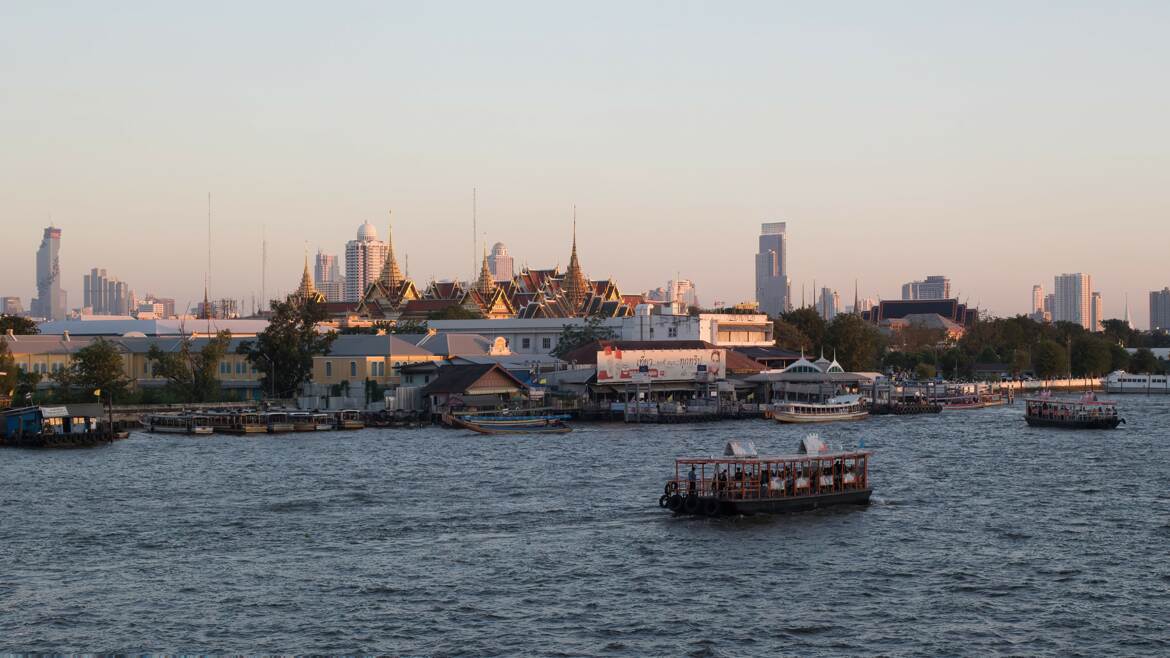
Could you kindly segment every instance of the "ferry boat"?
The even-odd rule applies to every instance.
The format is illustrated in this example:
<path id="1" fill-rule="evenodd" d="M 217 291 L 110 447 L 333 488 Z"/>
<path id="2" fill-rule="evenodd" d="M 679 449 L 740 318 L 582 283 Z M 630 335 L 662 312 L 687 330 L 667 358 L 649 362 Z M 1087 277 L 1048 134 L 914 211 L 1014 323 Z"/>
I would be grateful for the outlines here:
<path id="1" fill-rule="evenodd" d="M 1039 397 L 1026 399 L 1025 419 L 1029 426 L 1075 429 L 1114 429 L 1126 421 L 1118 415 L 1115 402 L 1098 400 L 1094 393 L 1087 393 L 1078 401 L 1056 399 L 1045 391 Z"/>
<path id="2" fill-rule="evenodd" d="M 336 418 L 335 427 L 340 430 L 353 430 L 365 428 L 365 424 L 362 418 L 361 412 L 356 410 L 344 410 L 335 412 L 334 417 Z"/>
<path id="3" fill-rule="evenodd" d="M 152 414 L 144 414 L 139 421 L 150 433 L 178 433 L 196 435 L 210 435 L 214 433 L 214 429 L 211 425 L 207 416 L 194 414 L 180 413 L 156 413 Z"/>
<path id="4" fill-rule="evenodd" d="M 832 452 L 813 434 L 801 440 L 797 454 L 772 456 L 758 455 L 752 442 L 730 441 L 721 457 L 685 457 L 676 459 L 674 477 L 666 482 L 658 505 L 678 514 L 716 516 L 745 514 L 797 512 L 838 505 L 867 505 L 872 492 L 868 477 L 869 452 L 864 450 Z"/>
<path id="5" fill-rule="evenodd" d="M 771 417 L 779 422 L 788 423 L 811 423 L 856 420 L 865 418 L 869 415 L 867 403 L 858 395 L 845 395 L 832 398 L 823 403 L 793 402 L 786 402 L 776 405 L 771 412 Z"/>
<path id="6" fill-rule="evenodd" d="M 313 415 L 307 412 L 297 412 L 287 415 L 293 426 L 293 430 L 297 432 L 307 432 L 316 431 L 317 427 Z"/>
<path id="7" fill-rule="evenodd" d="M 1170 375 L 1146 374 L 1133 374 L 1118 370 L 1111 373 L 1102 379 L 1103 389 L 1109 393 L 1159 393 L 1163 394 L 1170 393 Z"/>
<path id="8" fill-rule="evenodd" d="M 564 422 L 570 417 L 566 415 L 517 416 L 453 416 L 449 417 L 450 424 L 484 434 L 558 433 L 570 433 L 573 429 Z"/>
<path id="9" fill-rule="evenodd" d="M 327 413 L 318 412 L 311 415 L 316 431 L 330 431 L 335 429 L 335 424 L 331 415 Z"/>
<path id="10" fill-rule="evenodd" d="M 288 412 L 278 411 L 271 411 L 260 414 L 262 420 L 266 425 L 268 433 L 285 433 L 295 431 L 295 424 L 291 421 Z"/>
<path id="11" fill-rule="evenodd" d="M 245 435 L 249 434 L 268 433 L 268 426 L 257 411 L 233 411 L 210 415 L 209 419 L 217 432 Z"/>

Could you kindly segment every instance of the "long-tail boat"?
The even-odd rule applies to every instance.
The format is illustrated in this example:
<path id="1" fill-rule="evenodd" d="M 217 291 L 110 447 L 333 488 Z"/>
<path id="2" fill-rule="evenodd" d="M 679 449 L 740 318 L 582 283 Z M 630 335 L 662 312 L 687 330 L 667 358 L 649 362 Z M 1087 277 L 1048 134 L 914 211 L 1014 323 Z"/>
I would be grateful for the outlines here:
<path id="1" fill-rule="evenodd" d="M 450 424 L 484 434 L 558 433 L 567 433 L 572 431 L 571 427 L 564 422 L 570 416 L 564 415 L 517 416 L 489 416 L 453 415 L 449 417 Z"/>

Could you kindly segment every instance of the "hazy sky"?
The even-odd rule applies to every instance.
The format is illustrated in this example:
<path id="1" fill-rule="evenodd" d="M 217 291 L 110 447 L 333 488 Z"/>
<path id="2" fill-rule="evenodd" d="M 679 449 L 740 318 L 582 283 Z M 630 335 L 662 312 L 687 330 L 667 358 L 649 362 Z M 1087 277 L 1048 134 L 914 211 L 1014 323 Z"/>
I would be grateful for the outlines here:
<path id="1" fill-rule="evenodd" d="M 700 3 L 129 3 L 0 3 L 0 294 L 33 295 L 35 250 L 49 219 L 64 230 L 61 266 L 71 306 L 81 305 L 83 272 L 102 266 L 137 290 L 193 301 L 201 297 L 206 245 L 206 194 L 213 197 L 213 295 L 246 298 L 259 293 L 261 225 L 268 227 L 270 294 L 296 287 L 305 245 L 338 253 L 365 219 L 385 233 L 387 208 L 394 210 L 395 244 L 417 280 L 468 275 L 472 268 L 471 188 L 478 187 L 480 230 L 534 267 L 567 263 L 572 203 L 578 204 L 580 255 L 588 275 L 616 277 L 625 293 L 661 285 L 676 273 L 695 280 L 701 300 L 733 302 L 753 296 L 753 256 L 760 222 L 787 220 L 793 293 L 804 283 L 834 286 L 850 302 L 855 277 L 865 296 L 897 297 L 902 281 L 946 273 L 961 296 L 1000 315 L 1026 311 L 1033 282 L 1050 289 L 1055 272 L 1089 271 L 1111 317 L 1120 315 L 1125 292 L 1138 325 L 1146 327 L 1148 290 L 1170 285 L 1170 2 L 1014 2 Z"/>

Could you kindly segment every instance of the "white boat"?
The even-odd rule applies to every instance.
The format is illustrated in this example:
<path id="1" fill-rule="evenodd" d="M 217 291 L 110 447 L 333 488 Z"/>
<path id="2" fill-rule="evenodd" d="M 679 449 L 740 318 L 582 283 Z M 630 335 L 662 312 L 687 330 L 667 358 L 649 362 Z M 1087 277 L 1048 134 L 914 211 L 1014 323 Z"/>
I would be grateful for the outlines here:
<path id="1" fill-rule="evenodd" d="M 869 415 L 867 405 L 860 395 L 845 395 L 831 398 L 822 403 L 794 402 L 786 402 L 775 405 L 771 413 L 771 417 L 779 422 L 790 423 L 811 423 L 856 420 L 863 419 Z"/>
<path id="2" fill-rule="evenodd" d="M 1146 374 L 1133 374 L 1118 370 L 1111 373 L 1102 379 L 1104 390 L 1109 393 L 1170 393 L 1170 375 Z"/>
<path id="3" fill-rule="evenodd" d="M 141 417 L 140 423 L 152 433 L 175 433 L 199 435 L 210 435 L 214 433 L 213 427 L 208 423 L 208 419 L 204 416 L 181 413 L 160 413 L 156 414 L 146 414 Z"/>

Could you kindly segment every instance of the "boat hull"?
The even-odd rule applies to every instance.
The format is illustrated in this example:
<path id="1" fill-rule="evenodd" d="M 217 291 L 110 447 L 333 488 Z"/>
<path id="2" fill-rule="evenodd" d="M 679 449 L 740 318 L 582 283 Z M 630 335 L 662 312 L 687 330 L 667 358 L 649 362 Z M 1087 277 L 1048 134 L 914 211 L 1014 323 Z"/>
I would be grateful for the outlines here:
<path id="1" fill-rule="evenodd" d="M 772 414 L 773 419 L 782 423 L 819 423 L 860 420 L 868 417 L 869 412 L 865 411 L 835 414 L 810 415 L 802 414 L 794 414 L 787 412 L 774 412 Z"/>
<path id="2" fill-rule="evenodd" d="M 699 516 L 707 515 L 703 510 L 710 508 L 709 501 L 714 501 L 717 506 L 716 516 L 796 513 L 837 506 L 853 505 L 857 506 L 869 504 L 872 492 L 871 488 L 815 495 L 745 500 L 729 500 L 706 496 L 698 496 L 698 504 L 695 512 L 687 512 L 680 508 L 675 514 Z"/>
<path id="3" fill-rule="evenodd" d="M 1026 420 L 1029 426 L 1038 427 L 1044 427 L 1068 429 L 1116 429 L 1124 420 L 1117 417 L 1082 420 L 1063 420 L 1027 417 Z"/>
<path id="4" fill-rule="evenodd" d="M 572 432 L 571 427 L 558 420 L 541 425 L 530 424 L 526 425 L 484 425 L 473 423 L 456 417 L 451 420 L 455 425 L 481 434 L 492 435 L 521 434 L 560 434 Z"/>

